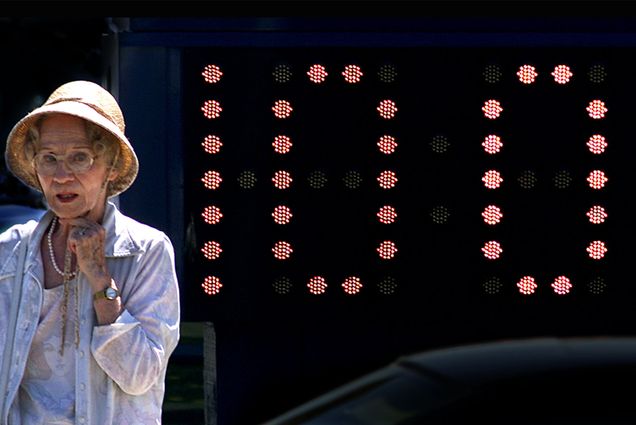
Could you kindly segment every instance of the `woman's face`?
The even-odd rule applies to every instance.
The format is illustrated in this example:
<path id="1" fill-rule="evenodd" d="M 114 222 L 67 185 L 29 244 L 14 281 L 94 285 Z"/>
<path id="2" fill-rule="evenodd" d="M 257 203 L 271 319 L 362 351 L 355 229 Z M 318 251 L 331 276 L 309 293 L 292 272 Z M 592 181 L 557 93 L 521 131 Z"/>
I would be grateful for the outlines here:
<path id="1" fill-rule="evenodd" d="M 73 172 L 65 163 L 71 156 L 86 153 L 91 156 L 95 155 L 88 137 L 84 121 L 79 118 L 63 114 L 55 114 L 47 117 L 41 122 L 40 131 L 40 146 L 36 154 L 54 154 L 58 159 L 55 169 L 46 173 L 36 170 L 43 191 L 49 206 L 59 218 L 71 218 L 83 216 L 98 222 L 103 218 L 106 196 L 106 188 L 104 184 L 107 174 L 107 166 L 105 160 L 102 156 L 95 157 L 92 166 L 83 172 Z M 115 175 L 111 173 L 109 180 L 114 179 Z M 49 159 L 53 157 L 46 155 Z"/>

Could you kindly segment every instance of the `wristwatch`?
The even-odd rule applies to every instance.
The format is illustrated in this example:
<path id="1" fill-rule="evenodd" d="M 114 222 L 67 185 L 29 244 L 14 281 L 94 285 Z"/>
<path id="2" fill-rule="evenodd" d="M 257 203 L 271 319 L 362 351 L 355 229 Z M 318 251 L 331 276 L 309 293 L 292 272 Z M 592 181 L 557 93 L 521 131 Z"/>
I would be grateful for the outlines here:
<path id="1" fill-rule="evenodd" d="M 102 291 L 99 291 L 94 294 L 94 300 L 104 299 L 109 300 L 114 300 L 119 296 L 119 292 L 118 290 L 114 288 L 109 286 Z"/>

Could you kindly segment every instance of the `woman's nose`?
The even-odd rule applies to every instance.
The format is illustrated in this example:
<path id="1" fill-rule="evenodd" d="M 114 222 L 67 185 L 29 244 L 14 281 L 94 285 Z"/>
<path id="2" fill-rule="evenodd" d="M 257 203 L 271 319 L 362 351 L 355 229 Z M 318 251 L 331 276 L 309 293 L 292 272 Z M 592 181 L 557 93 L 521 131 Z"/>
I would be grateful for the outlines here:
<path id="1" fill-rule="evenodd" d="M 53 177 L 56 182 L 63 182 L 75 179 L 75 177 L 68 167 L 65 161 L 58 161 L 55 173 L 54 173 Z"/>

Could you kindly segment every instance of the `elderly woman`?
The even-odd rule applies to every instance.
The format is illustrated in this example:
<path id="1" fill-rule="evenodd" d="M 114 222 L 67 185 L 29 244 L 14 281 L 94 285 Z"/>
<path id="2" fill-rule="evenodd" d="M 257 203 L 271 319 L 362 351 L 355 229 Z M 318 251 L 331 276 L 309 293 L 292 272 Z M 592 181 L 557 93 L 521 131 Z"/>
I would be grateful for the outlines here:
<path id="1" fill-rule="evenodd" d="M 10 171 L 26 184 L 44 194 L 49 209 L 40 221 L 14 226 L 0 235 L 0 390 L 2 394 L 0 424 L 160 424 L 167 363 L 179 340 L 179 294 L 172 243 L 164 233 L 125 216 L 108 199 L 125 191 L 135 179 L 138 169 L 137 157 L 124 132 L 124 119 L 116 100 L 99 85 L 85 81 L 73 81 L 57 88 L 45 103 L 18 122 L 8 136 L 5 158 Z"/>

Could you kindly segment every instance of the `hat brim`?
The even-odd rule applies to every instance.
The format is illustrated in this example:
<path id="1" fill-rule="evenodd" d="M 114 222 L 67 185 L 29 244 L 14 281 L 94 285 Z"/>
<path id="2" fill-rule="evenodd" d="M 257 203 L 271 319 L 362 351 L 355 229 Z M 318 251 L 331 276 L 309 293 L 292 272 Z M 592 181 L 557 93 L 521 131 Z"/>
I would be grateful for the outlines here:
<path id="1" fill-rule="evenodd" d="M 118 174 L 114 180 L 109 183 L 107 197 L 113 197 L 125 191 L 133 182 L 137 175 L 139 166 L 137 157 L 128 139 L 117 126 L 110 119 L 84 103 L 68 100 L 42 106 L 34 110 L 19 121 L 13 128 L 9 134 L 5 154 L 5 159 L 7 166 L 12 173 L 23 182 L 37 191 L 42 191 L 36 174 L 24 149 L 26 137 L 30 127 L 41 117 L 48 114 L 65 114 L 77 117 L 92 122 L 112 134 L 120 142 L 120 153 L 117 166 Z"/>

